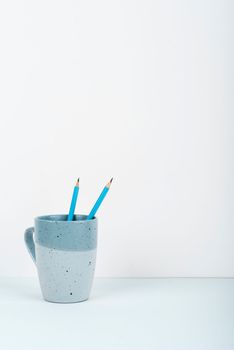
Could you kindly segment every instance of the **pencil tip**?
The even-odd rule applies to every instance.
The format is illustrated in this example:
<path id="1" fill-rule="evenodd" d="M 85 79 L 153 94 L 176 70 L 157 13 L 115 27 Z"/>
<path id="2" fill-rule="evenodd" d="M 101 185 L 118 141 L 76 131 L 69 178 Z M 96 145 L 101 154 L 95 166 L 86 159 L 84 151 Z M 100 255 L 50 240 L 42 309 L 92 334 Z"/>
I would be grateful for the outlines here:
<path id="1" fill-rule="evenodd" d="M 113 180 L 113 176 L 110 181 L 111 184 Z"/>
<path id="2" fill-rule="evenodd" d="M 81 178 L 78 178 L 76 184 L 76 186 L 79 186 L 79 179 Z"/>

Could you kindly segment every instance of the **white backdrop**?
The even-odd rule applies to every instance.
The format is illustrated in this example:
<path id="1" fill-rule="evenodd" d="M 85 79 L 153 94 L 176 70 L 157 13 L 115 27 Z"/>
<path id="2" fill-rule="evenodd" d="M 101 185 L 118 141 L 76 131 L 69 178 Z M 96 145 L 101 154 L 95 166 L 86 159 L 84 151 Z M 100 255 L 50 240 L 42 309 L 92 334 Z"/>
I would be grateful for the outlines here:
<path id="1" fill-rule="evenodd" d="M 32 224 L 36 215 L 67 212 L 75 180 L 79 175 L 81 186 L 77 212 L 87 213 L 106 182 L 114 175 L 113 185 L 99 213 L 99 243 L 96 276 L 234 276 L 234 224 L 233 147 L 234 125 L 233 116 L 234 46 L 233 27 L 234 1 L 195 0 L 173 0 L 69 1 L 48 0 L 34 1 L 9 0 L 0 3 L 0 116 L 1 120 L 0 139 L 1 165 L 0 201 L 1 213 L 0 275 L 33 275 L 35 270 L 23 242 L 23 230 Z"/>

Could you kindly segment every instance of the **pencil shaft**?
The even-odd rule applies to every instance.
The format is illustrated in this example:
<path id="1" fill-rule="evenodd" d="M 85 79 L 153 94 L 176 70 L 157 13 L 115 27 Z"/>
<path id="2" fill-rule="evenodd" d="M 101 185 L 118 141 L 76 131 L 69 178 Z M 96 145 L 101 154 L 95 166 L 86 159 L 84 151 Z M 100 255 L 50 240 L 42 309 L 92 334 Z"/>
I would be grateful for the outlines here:
<path id="1" fill-rule="evenodd" d="M 109 190 L 109 188 L 108 187 L 104 187 L 104 188 L 97 200 L 90 212 L 88 216 L 87 215 L 87 220 L 88 220 L 92 219 L 95 215 L 97 211 L 100 206 L 106 195 Z"/>
<path id="2" fill-rule="evenodd" d="M 73 219 L 74 214 L 77 200 L 78 195 L 79 191 L 79 187 L 75 186 L 73 192 L 72 200 L 71 202 L 68 218 L 67 220 L 70 221 L 74 220 Z"/>

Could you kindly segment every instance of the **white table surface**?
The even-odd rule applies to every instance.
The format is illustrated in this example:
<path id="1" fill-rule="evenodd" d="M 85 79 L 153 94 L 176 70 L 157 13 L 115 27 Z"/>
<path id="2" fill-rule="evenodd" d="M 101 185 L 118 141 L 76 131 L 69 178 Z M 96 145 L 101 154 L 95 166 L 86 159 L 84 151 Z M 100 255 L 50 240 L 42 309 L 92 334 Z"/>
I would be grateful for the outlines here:
<path id="1" fill-rule="evenodd" d="M 220 279 L 178 278 L 156 279 L 96 279 L 94 283 L 91 298 L 85 302 L 74 304 L 55 304 L 42 301 L 37 278 L 9 278 L 0 278 L 0 350 L 6 350 L 10 349 L 39 350 L 53 349 L 57 350 L 116 349 L 121 350 L 142 349 L 146 350 L 167 349 L 225 350 L 234 349 L 234 279 Z"/>

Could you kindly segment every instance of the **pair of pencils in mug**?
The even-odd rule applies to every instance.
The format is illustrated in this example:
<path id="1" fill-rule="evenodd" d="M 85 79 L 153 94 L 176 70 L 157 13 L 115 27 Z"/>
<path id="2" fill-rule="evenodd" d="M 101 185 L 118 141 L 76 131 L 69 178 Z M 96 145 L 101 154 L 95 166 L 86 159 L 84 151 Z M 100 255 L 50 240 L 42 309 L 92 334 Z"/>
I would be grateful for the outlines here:
<path id="1" fill-rule="evenodd" d="M 111 179 L 106 185 L 95 203 L 89 214 L 86 219 L 87 220 L 92 220 L 95 215 L 97 211 L 105 197 L 110 187 L 113 180 L 113 178 L 111 178 Z M 79 191 L 79 177 L 74 188 L 73 192 L 72 199 L 69 212 L 68 219 L 66 220 L 71 221 L 72 221 L 74 216 L 75 209 Z"/>

